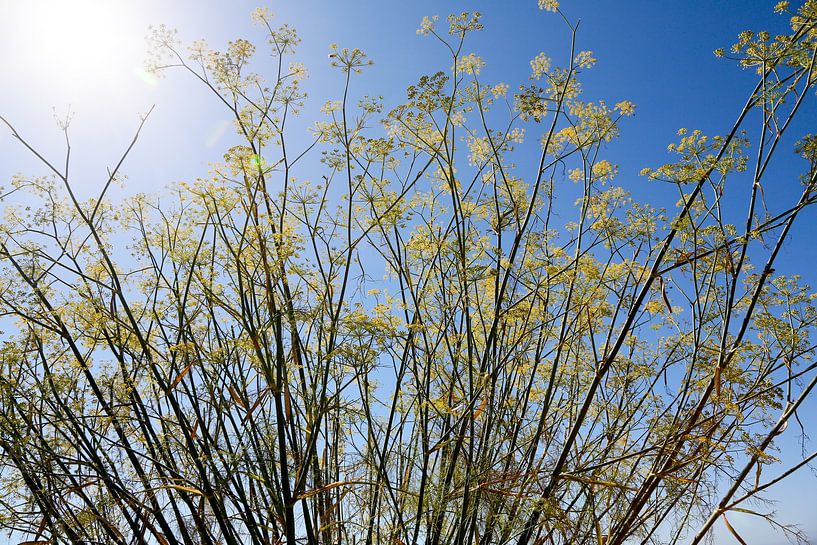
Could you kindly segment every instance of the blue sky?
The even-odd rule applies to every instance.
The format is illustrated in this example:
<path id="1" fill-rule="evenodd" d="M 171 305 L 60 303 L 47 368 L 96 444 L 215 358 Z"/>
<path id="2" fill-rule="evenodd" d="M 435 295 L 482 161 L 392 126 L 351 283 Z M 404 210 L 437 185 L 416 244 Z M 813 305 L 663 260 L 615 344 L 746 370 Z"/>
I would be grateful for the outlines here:
<path id="1" fill-rule="evenodd" d="M 71 128 L 75 159 L 74 170 L 79 191 L 89 195 L 103 185 L 106 170 L 126 147 L 138 122 L 138 113 L 157 106 L 125 168 L 130 180 L 122 192 L 157 192 L 170 183 L 206 175 L 208 162 L 217 161 L 230 139 L 227 115 L 203 88 L 179 72 L 153 83 L 140 73 L 148 24 L 176 27 L 183 42 L 203 37 L 216 48 L 237 37 L 261 39 L 260 29 L 251 25 L 248 13 L 262 2 L 198 0 L 71 0 L 99 16 L 72 22 L 69 16 L 54 17 L 56 0 L 0 0 L 0 69 L 4 83 L 0 88 L 0 112 L 50 157 L 60 157 L 64 148 L 52 113 L 75 112 Z M 754 81 L 753 75 L 711 54 L 716 47 L 729 47 L 737 33 L 748 28 L 785 32 L 787 19 L 771 14 L 773 2 L 756 0 L 620 1 L 564 0 L 562 9 L 573 19 L 581 19 L 578 49 L 593 50 L 600 62 L 585 78 L 586 96 L 614 103 L 627 98 L 637 105 L 637 115 L 624 123 L 622 138 L 608 149 L 610 160 L 620 165 L 620 181 L 637 199 L 672 208 L 677 196 L 669 187 L 648 183 L 636 174 L 644 167 L 668 161 L 665 151 L 679 127 L 699 128 L 708 134 L 727 133 Z M 327 46 L 331 43 L 364 49 L 376 64 L 354 83 L 357 89 L 384 97 L 387 107 L 396 104 L 419 75 L 450 67 L 439 46 L 414 34 L 422 15 L 481 10 L 486 30 L 474 36 L 466 50 L 479 53 L 487 63 L 483 78 L 490 81 L 523 82 L 529 74 L 529 60 L 542 50 L 557 62 L 565 62 L 567 31 L 554 16 L 537 10 L 535 0 L 393 2 L 368 0 L 268 2 L 278 21 L 293 24 L 303 38 L 298 57 L 311 71 L 305 87 L 311 96 L 305 117 L 340 92 L 340 75 L 327 67 Z M 802 524 L 817 539 L 817 478 L 807 472 L 775 491 L 781 519 Z M 805 214 L 780 259 L 779 272 L 803 274 L 806 281 L 816 286 L 817 246 L 809 238 L 817 217 L 813 209 Z M 16 173 L 39 173 L 43 171 L 4 131 L 0 129 L 0 181 Z M 749 530 L 754 543 L 773 545 L 780 542 L 747 515 L 734 514 L 730 520 L 736 528 Z M 796 135 L 817 118 L 813 104 L 791 131 Z M 781 165 L 780 174 L 796 176 L 796 170 Z M 769 192 L 769 207 L 777 203 L 779 193 Z M 59 40 L 44 40 L 45 33 L 56 34 Z M 65 44 L 83 43 L 75 52 Z"/>

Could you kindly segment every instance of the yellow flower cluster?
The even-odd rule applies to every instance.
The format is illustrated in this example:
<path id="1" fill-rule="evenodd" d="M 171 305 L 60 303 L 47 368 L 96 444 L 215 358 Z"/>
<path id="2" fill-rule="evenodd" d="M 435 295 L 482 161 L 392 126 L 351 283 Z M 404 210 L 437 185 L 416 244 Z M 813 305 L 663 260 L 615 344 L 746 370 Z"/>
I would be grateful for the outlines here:
<path id="1" fill-rule="evenodd" d="M 524 143 L 525 129 L 516 127 L 509 131 L 506 135 L 506 140 L 519 144 Z"/>
<path id="2" fill-rule="evenodd" d="M 481 30 L 484 26 L 480 23 L 481 13 L 479 12 L 475 12 L 471 13 L 467 12 L 463 12 L 459 15 L 453 14 L 448 16 L 449 28 L 449 34 L 454 35 L 464 36 L 466 32 Z"/>
<path id="3" fill-rule="evenodd" d="M 594 181 L 599 181 L 603 183 L 610 180 L 616 176 L 618 172 L 618 167 L 605 160 L 601 160 L 592 165 L 591 171 Z M 584 169 L 580 168 L 574 168 L 569 173 L 569 179 L 575 182 L 581 181 L 584 177 Z"/>
<path id="4" fill-rule="evenodd" d="M 538 5 L 539 9 L 548 11 L 552 12 L 556 12 L 560 6 L 559 0 L 538 0 Z"/>
<path id="5" fill-rule="evenodd" d="M 470 153 L 469 156 L 469 164 L 475 166 L 483 164 L 492 155 L 492 150 L 489 142 L 486 137 L 476 138 L 471 137 L 468 141 L 468 145 Z"/>
<path id="6" fill-rule="evenodd" d="M 416 31 L 418 35 L 425 36 L 433 32 L 435 28 L 435 24 L 439 17 L 435 15 L 431 17 L 424 16 L 420 24 L 420 26 Z"/>
<path id="7" fill-rule="evenodd" d="M 251 17 L 252 21 L 258 24 L 265 24 L 273 17 L 273 13 L 269 9 L 265 7 L 258 7 L 251 13 Z"/>
<path id="8" fill-rule="evenodd" d="M 625 100 L 625 101 L 618 102 L 615 106 L 615 110 L 617 110 L 621 115 L 626 116 L 630 116 L 634 115 L 636 107 L 634 103 Z"/>
<path id="9" fill-rule="evenodd" d="M 724 175 L 732 171 L 742 172 L 746 169 L 747 159 L 743 152 L 748 145 L 746 139 L 742 137 L 733 138 L 727 148 L 726 153 L 720 154 L 718 150 L 723 146 L 724 138 L 720 136 L 708 137 L 699 130 L 694 130 L 690 133 L 683 127 L 677 134 L 682 137 L 678 143 L 668 145 L 668 151 L 678 154 L 680 158 L 679 162 L 666 164 L 654 169 L 646 168 L 641 171 L 641 175 L 647 176 L 651 179 L 667 181 L 677 183 L 690 183 L 699 182 L 713 171 Z"/>
<path id="10" fill-rule="evenodd" d="M 474 75 L 479 75 L 481 70 L 485 65 L 484 60 L 472 53 L 460 58 L 456 66 L 457 73 L 466 73 Z"/>
<path id="11" fill-rule="evenodd" d="M 530 61 L 530 64 L 532 71 L 531 79 L 538 80 L 545 76 L 551 65 L 551 60 L 543 53 L 539 53 L 534 59 Z"/>
<path id="12" fill-rule="evenodd" d="M 308 72 L 304 64 L 300 62 L 290 63 L 289 69 L 289 73 L 292 77 L 294 79 L 299 81 L 308 78 Z"/>
<path id="13" fill-rule="evenodd" d="M 537 122 L 541 121 L 545 116 L 547 112 L 547 107 L 546 100 L 543 96 L 543 90 L 537 86 L 533 85 L 528 87 L 520 86 L 520 92 L 514 95 L 515 102 L 514 109 L 520 113 L 520 117 L 524 122 L 532 118 Z"/>
<path id="14" fill-rule="evenodd" d="M 330 52 L 328 56 L 331 60 L 329 64 L 333 67 L 341 68 L 343 72 L 347 73 L 351 71 L 355 73 L 360 73 L 362 67 L 374 64 L 361 49 L 355 48 L 351 49 L 345 48 L 339 48 L 338 45 L 333 43 L 329 47 Z"/>
<path id="15" fill-rule="evenodd" d="M 491 88 L 491 93 L 495 99 L 506 96 L 507 92 L 509 88 L 508 84 L 504 83 L 500 83 Z"/>
<path id="16" fill-rule="evenodd" d="M 600 181 L 607 181 L 612 179 L 618 173 L 618 167 L 605 160 L 601 160 L 594 164 L 592 168 L 592 173 L 594 178 Z"/>
<path id="17" fill-rule="evenodd" d="M 593 51 L 581 51 L 576 57 L 574 61 L 576 65 L 580 68 L 585 69 L 589 69 L 593 67 L 597 61 L 597 59 L 593 57 Z"/>

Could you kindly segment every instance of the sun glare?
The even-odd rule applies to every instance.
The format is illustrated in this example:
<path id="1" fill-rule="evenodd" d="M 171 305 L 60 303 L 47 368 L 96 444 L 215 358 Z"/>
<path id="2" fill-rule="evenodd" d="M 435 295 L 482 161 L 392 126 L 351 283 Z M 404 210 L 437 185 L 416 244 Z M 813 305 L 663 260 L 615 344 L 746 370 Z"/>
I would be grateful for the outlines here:
<path id="1" fill-rule="evenodd" d="M 110 90 L 135 75 L 145 77 L 140 72 L 140 56 L 144 49 L 143 36 L 145 29 L 135 27 L 128 12 L 134 5 L 120 0 L 33 0 L 21 3 L 17 13 L 19 38 L 18 43 L 26 44 L 19 58 L 28 65 L 23 70 L 47 79 L 55 89 L 71 94 L 93 94 L 97 91 Z"/>

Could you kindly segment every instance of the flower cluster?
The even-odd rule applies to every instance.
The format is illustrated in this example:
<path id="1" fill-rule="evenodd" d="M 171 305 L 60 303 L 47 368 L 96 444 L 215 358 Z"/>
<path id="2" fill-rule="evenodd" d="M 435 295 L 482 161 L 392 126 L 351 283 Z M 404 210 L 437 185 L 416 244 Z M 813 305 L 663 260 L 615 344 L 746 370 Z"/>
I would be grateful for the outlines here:
<path id="1" fill-rule="evenodd" d="M 597 59 L 593 57 L 593 51 L 581 51 L 574 60 L 575 64 L 580 68 L 585 69 L 589 69 L 593 67 L 596 63 Z"/>
<path id="2" fill-rule="evenodd" d="M 457 15 L 453 14 L 448 16 L 449 28 L 449 34 L 456 36 L 464 36 L 466 32 L 481 30 L 484 26 L 480 23 L 481 13 L 479 12 L 475 12 L 471 13 L 467 12 L 463 12 Z"/>
<path id="3" fill-rule="evenodd" d="M 482 68 L 484 68 L 485 64 L 480 57 L 472 53 L 461 58 L 457 61 L 456 68 L 457 73 L 465 73 L 475 75 L 475 76 L 480 74 Z"/>
<path id="4" fill-rule="evenodd" d="M 330 59 L 330 65 L 341 69 L 345 73 L 353 72 L 358 73 L 362 72 L 362 67 L 372 65 L 373 61 L 367 58 L 367 55 L 361 50 L 357 48 L 350 49 L 346 48 L 340 49 L 337 44 L 332 43 L 329 47 L 330 53 L 327 55 Z"/>
<path id="5" fill-rule="evenodd" d="M 430 17 L 424 16 L 420 24 L 420 26 L 416 31 L 418 35 L 426 36 L 431 33 L 435 30 L 436 22 L 439 18 L 437 15 Z"/>
<path id="6" fill-rule="evenodd" d="M 630 116 L 634 115 L 636 106 L 631 102 L 626 100 L 619 102 L 615 105 L 615 109 L 623 116 Z"/>
<path id="7" fill-rule="evenodd" d="M 529 62 L 532 70 L 531 80 L 538 80 L 545 76 L 550 68 L 551 64 L 551 60 L 543 53 L 539 53 L 534 59 Z"/>
<path id="8" fill-rule="evenodd" d="M 506 96 L 509 88 L 508 84 L 503 83 L 499 83 L 491 88 L 491 93 L 495 99 Z"/>

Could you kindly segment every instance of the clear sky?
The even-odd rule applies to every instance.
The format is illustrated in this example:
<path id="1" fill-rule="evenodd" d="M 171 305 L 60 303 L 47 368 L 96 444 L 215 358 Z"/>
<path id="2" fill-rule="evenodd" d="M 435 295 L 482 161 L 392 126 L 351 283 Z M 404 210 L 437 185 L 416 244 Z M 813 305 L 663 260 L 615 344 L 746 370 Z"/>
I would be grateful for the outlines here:
<path id="1" fill-rule="evenodd" d="M 63 142 L 53 118 L 73 111 L 71 130 L 76 181 L 81 192 L 89 195 L 101 187 L 107 171 L 127 145 L 138 122 L 138 113 L 156 107 L 124 169 L 129 178 L 123 192 L 157 192 L 170 183 L 206 175 L 208 162 L 218 161 L 230 138 L 228 116 L 202 87 L 178 72 L 158 81 L 146 75 L 142 68 L 148 24 L 176 27 L 183 42 L 203 37 L 216 48 L 237 37 L 261 40 L 261 31 L 250 23 L 249 13 L 261 0 L 0 0 L 0 112 L 49 157 L 61 158 Z M 709 135 L 728 132 L 754 82 L 753 75 L 711 54 L 715 48 L 731 46 L 737 33 L 746 29 L 786 30 L 786 19 L 772 14 L 773 2 L 762 0 L 688 0 L 681 2 L 654 0 L 563 0 L 563 9 L 572 19 L 581 19 L 578 49 L 592 49 L 600 62 L 584 79 L 587 96 L 613 103 L 626 99 L 637 104 L 637 116 L 624 122 L 622 138 L 608 149 L 610 160 L 620 165 L 620 182 L 638 199 L 673 208 L 676 192 L 638 177 L 639 170 L 668 161 L 665 151 L 679 127 L 699 128 Z M 451 1 L 325 0 L 280 0 L 267 3 L 279 21 L 295 26 L 303 39 L 298 56 L 311 72 L 304 88 L 311 94 L 305 117 L 340 92 L 339 75 L 327 67 L 327 46 L 331 43 L 364 49 L 376 64 L 353 84 L 367 93 L 384 96 L 387 107 L 398 103 L 419 75 L 450 67 L 438 46 L 414 34 L 422 16 L 469 10 L 482 11 L 486 28 L 467 46 L 486 60 L 485 79 L 515 84 L 528 78 L 529 60 L 542 50 L 557 62 L 565 62 L 567 31 L 553 16 L 537 10 L 535 0 Z M 817 540 L 817 477 L 807 472 L 775 491 L 781 520 L 800 523 Z M 817 217 L 813 209 L 805 214 L 780 259 L 779 272 L 801 273 L 812 286 L 817 285 L 817 249 L 812 233 Z M 0 186 L 14 173 L 44 172 L 2 128 L 0 132 Z M 752 538 L 751 543 L 774 545 L 782 541 L 747 515 L 734 514 L 730 521 Z M 813 103 L 791 132 L 797 134 L 817 119 Z M 779 192 L 769 192 L 769 206 L 777 204 Z"/>

